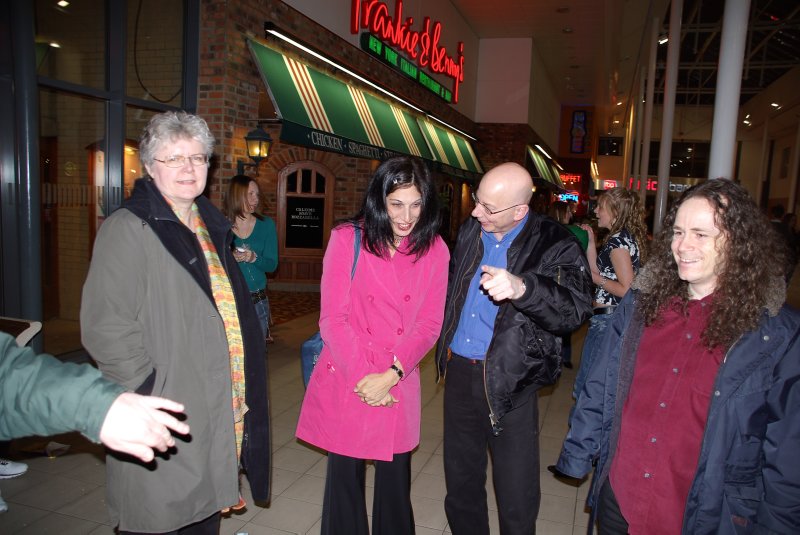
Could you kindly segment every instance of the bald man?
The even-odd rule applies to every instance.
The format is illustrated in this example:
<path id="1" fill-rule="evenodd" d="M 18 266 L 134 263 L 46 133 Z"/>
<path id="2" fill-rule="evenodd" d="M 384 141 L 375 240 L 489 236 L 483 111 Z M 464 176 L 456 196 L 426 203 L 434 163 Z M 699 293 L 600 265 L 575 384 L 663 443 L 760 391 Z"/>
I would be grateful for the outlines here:
<path id="1" fill-rule="evenodd" d="M 540 503 L 537 389 L 555 382 L 560 374 L 560 336 L 576 329 L 592 314 L 590 269 L 579 242 L 566 228 L 549 218 L 529 211 L 533 185 L 529 172 L 516 163 L 503 163 L 485 174 L 473 198 L 476 207 L 461 228 L 450 262 L 447 299 L 443 329 L 436 353 L 439 380 L 445 379 L 444 420 L 444 462 L 447 493 L 444 506 L 453 535 L 489 534 L 486 485 L 487 447 L 493 454 L 493 480 L 502 534 L 533 534 Z"/>

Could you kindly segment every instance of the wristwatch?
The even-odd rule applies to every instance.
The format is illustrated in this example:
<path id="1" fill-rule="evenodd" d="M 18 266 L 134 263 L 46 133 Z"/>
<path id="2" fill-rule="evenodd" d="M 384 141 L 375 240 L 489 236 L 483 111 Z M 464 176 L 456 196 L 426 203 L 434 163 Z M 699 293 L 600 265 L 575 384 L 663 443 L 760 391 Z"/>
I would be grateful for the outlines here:
<path id="1" fill-rule="evenodd" d="M 402 380 L 404 376 L 404 372 L 395 364 L 393 364 L 389 367 L 397 373 L 398 377 Z"/>

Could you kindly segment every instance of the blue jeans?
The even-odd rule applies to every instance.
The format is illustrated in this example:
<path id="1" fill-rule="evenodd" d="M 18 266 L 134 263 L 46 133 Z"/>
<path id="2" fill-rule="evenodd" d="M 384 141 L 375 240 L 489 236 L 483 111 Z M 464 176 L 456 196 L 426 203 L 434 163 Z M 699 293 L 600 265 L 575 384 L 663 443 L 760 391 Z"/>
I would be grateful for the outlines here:
<path id="1" fill-rule="evenodd" d="M 596 359 L 598 350 L 603 338 L 609 321 L 613 314 L 601 314 L 590 317 L 590 325 L 584 341 L 580 366 L 574 383 L 573 394 L 573 399 L 577 400 L 587 379 L 592 365 Z"/>
<path id="2" fill-rule="evenodd" d="M 269 336 L 270 332 L 269 327 L 269 316 L 270 318 L 269 302 L 268 298 L 265 299 L 254 304 L 254 305 L 265 340 Z"/>

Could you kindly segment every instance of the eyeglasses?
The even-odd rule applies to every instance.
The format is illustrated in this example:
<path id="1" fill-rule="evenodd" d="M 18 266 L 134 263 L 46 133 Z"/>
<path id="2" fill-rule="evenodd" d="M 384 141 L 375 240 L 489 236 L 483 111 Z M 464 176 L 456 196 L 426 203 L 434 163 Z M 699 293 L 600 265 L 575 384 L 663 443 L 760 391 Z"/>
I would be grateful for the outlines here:
<path id="1" fill-rule="evenodd" d="M 153 157 L 154 160 L 162 163 L 169 168 L 180 168 L 184 166 L 187 160 L 194 166 L 208 165 L 209 159 L 207 154 L 195 154 L 187 157 L 180 155 L 169 156 L 162 160 Z"/>
<path id="2" fill-rule="evenodd" d="M 474 191 L 471 195 L 472 200 L 476 205 L 481 207 L 488 215 L 494 215 L 511 209 L 522 205 L 524 204 L 516 204 L 507 208 L 499 210 L 492 210 L 485 205 L 483 202 L 479 201 Z"/>

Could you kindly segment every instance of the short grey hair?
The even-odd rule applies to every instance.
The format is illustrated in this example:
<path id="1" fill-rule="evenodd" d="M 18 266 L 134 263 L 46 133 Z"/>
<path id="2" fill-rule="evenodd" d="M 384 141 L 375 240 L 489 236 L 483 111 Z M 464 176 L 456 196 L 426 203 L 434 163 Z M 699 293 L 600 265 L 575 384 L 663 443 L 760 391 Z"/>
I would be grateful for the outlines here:
<path id="1" fill-rule="evenodd" d="M 167 111 L 153 116 L 144 129 L 140 138 L 139 151 L 140 160 L 146 168 L 153 164 L 156 152 L 166 143 L 176 141 L 180 139 L 192 139 L 201 143 L 207 156 L 211 157 L 216 141 L 205 120 L 198 116 L 181 111 Z"/>

